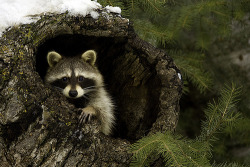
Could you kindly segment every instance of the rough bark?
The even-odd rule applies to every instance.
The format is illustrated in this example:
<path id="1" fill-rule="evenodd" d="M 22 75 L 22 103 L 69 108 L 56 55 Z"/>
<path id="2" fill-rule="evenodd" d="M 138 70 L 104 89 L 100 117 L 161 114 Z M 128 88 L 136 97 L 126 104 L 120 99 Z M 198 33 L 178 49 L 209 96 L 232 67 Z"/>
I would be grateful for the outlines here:
<path id="1" fill-rule="evenodd" d="M 130 143 L 146 135 L 160 131 L 174 130 L 178 122 L 179 102 L 181 94 L 181 81 L 178 70 L 169 56 L 162 50 L 156 48 L 139 38 L 135 33 L 128 19 L 121 18 L 118 14 L 101 12 L 99 19 L 94 19 L 89 16 L 72 16 L 68 13 L 43 15 L 37 22 L 8 29 L 0 39 L 0 149 L 0 166 L 128 166 L 131 158 L 129 151 Z M 63 95 L 43 83 L 43 79 L 47 69 L 46 53 L 52 49 L 68 55 L 82 52 L 87 49 L 95 49 L 98 54 L 98 67 L 103 74 L 109 91 L 112 95 L 116 105 L 116 124 L 113 136 L 106 136 L 99 133 L 100 125 L 99 121 L 95 120 L 79 128 L 77 110 Z"/>

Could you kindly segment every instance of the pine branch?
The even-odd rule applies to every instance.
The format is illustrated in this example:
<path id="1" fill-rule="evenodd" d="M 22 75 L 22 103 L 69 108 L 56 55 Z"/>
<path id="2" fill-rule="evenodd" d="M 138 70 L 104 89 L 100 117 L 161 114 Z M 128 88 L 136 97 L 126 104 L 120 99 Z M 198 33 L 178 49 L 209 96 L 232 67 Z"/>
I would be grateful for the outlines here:
<path id="1" fill-rule="evenodd" d="M 238 164 L 236 163 L 223 163 L 221 164 L 213 164 L 213 167 L 246 167 L 248 166 Z"/>
<path id="2" fill-rule="evenodd" d="M 187 33 L 192 34 L 197 47 L 204 50 L 207 50 L 209 46 L 214 39 L 210 37 L 223 37 L 230 36 L 232 20 L 242 18 L 249 12 L 250 6 L 249 0 L 230 1 L 224 0 L 196 1 L 186 1 L 182 0 L 177 2 L 174 1 L 158 0 L 97 0 L 103 5 L 107 5 L 120 6 L 122 9 L 122 14 L 128 17 L 128 16 L 138 25 L 142 22 L 142 26 L 134 26 L 139 34 L 152 36 L 153 40 L 158 40 L 161 44 L 172 43 L 176 41 L 182 41 L 183 39 L 182 33 Z M 146 18 L 148 19 L 142 19 L 142 17 Z M 146 27 L 144 23 L 147 23 Z M 152 25 L 148 28 L 151 23 Z"/>
<path id="3" fill-rule="evenodd" d="M 141 37 L 145 40 L 149 41 L 152 44 L 156 46 L 159 43 L 164 46 L 165 46 L 166 43 L 173 43 L 175 36 L 174 38 L 174 34 L 172 31 L 168 31 L 167 28 L 163 29 L 160 28 L 162 27 L 156 27 L 158 26 L 149 21 L 145 19 L 141 18 L 139 19 L 135 19 L 134 26 L 136 30 L 136 31 L 139 35 Z"/>
<path id="4" fill-rule="evenodd" d="M 244 118 L 238 119 L 238 120 L 233 126 L 233 128 L 227 127 L 224 131 L 223 133 L 225 133 L 231 136 L 233 136 L 233 140 L 237 141 L 237 143 L 245 144 L 249 144 L 250 142 L 250 119 L 246 117 L 242 117 Z"/>
<path id="5" fill-rule="evenodd" d="M 148 166 L 150 162 L 149 161 L 149 156 L 151 156 L 152 152 L 155 152 L 159 145 L 160 136 L 154 135 L 153 135 L 149 137 L 145 137 L 138 141 L 134 144 L 131 146 L 131 150 L 130 150 L 133 154 L 132 161 L 130 165 L 132 166 L 130 167 L 136 166 L 134 167 Z"/>
<path id="6" fill-rule="evenodd" d="M 240 89 L 238 88 L 233 84 L 232 83 L 232 87 L 226 86 L 225 87 L 221 92 L 221 96 L 218 101 L 218 103 L 212 102 L 214 103 L 210 103 L 208 109 L 205 111 L 206 119 L 202 124 L 202 130 L 201 134 L 198 138 L 199 140 L 204 141 L 211 141 L 216 140 L 215 135 L 220 132 L 227 126 L 231 127 L 239 117 L 240 115 L 235 108 L 235 106 L 239 99 L 238 100 L 240 93 Z"/>
<path id="7" fill-rule="evenodd" d="M 207 152 L 209 147 L 198 141 L 194 142 L 190 140 L 184 139 L 180 136 L 178 136 L 168 133 L 164 134 L 162 133 L 158 133 L 153 135 L 143 138 L 131 146 L 131 151 L 133 154 L 133 158 L 131 166 L 149 166 L 151 161 L 147 161 L 147 157 L 148 158 L 152 152 L 157 153 L 153 155 L 161 155 L 164 159 L 166 165 L 179 167 L 182 166 L 195 166 L 199 167 L 205 165 L 210 166 L 207 157 L 203 154 Z M 199 146 L 199 148 L 196 147 Z"/>
<path id="8" fill-rule="evenodd" d="M 165 1 L 163 0 L 156 0 L 158 1 L 154 0 L 135 0 L 136 5 L 137 5 L 142 8 L 144 12 L 146 12 L 152 16 L 153 15 L 163 14 L 164 9 L 163 6 Z"/>
<path id="9" fill-rule="evenodd" d="M 179 69 L 182 71 L 184 78 L 185 80 L 185 78 L 189 80 L 198 88 L 201 93 L 204 93 L 205 91 L 210 89 L 211 84 L 212 80 L 210 75 L 208 72 L 204 71 L 203 63 L 204 59 L 204 54 L 196 52 L 187 52 L 189 51 L 184 52 L 180 51 L 178 52 L 174 51 L 170 51 L 169 53 L 175 60 L 175 62 Z"/>
<path id="10" fill-rule="evenodd" d="M 155 134 L 141 139 L 131 146 L 131 151 L 133 154 L 131 166 L 149 166 L 153 159 L 152 157 L 150 160 L 152 153 L 156 153 L 156 155 L 161 155 L 164 159 L 166 165 L 173 166 L 211 166 L 209 160 L 211 157 L 210 142 L 214 140 L 216 133 L 221 132 L 223 128 L 232 126 L 235 121 L 239 118 L 239 114 L 235 111 L 235 104 L 237 103 L 240 93 L 240 89 L 236 88 L 237 87 L 232 83 L 232 87 L 226 86 L 221 92 L 221 96 L 217 102 L 210 103 L 208 108 L 205 112 L 206 116 L 206 119 L 203 123 L 201 135 L 194 140 L 190 140 L 186 139 L 179 135 L 174 135 L 168 132 L 166 134 L 160 133 Z"/>

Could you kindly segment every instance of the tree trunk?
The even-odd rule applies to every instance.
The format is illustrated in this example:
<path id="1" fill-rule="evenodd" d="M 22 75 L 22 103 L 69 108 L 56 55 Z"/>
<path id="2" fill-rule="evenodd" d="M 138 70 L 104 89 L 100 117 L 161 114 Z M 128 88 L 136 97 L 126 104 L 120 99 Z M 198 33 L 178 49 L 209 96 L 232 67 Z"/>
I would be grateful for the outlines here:
<path id="1" fill-rule="evenodd" d="M 181 81 L 179 71 L 169 56 L 162 50 L 156 48 L 139 38 L 135 33 L 129 20 L 121 17 L 117 14 L 100 11 L 99 19 L 94 19 L 89 16 L 72 16 L 68 13 L 43 15 L 37 22 L 8 29 L 0 39 L 0 139 L 0 166 L 84 166 L 128 166 L 131 158 L 129 151 L 130 143 L 146 135 L 160 131 L 174 130 L 177 124 L 179 108 L 179 101 L 181 94 Z M 106 86 L 116 104 L 116 124 L 112 137 L 99 133 L 100 125 L 98 119 L 79 127 L 77 109 L 61 94 L 50 87 L 44 84 L 43 80 L 47 69 L 46 55 L 48 51 L 55 50 L 66 55 L 79 53 L 91 48 L 97 51 L 97 65 L 104 77 Z"/>

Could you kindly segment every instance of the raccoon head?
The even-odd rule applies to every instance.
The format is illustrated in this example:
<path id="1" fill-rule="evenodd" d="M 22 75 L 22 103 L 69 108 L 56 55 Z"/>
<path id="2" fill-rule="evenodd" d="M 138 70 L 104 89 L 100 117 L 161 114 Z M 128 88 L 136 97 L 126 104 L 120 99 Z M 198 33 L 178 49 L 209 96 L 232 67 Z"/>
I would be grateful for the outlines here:
<path id="1" fill-rule="evenodd" d="M 47 59 L 49 66 L 49 68 L 45 77 L 45 82 L 50 84 L 55 87 L 60 89 L 65 96 L 69 98 L 78 98 L 83 97 L 88 98 L 89 93 L 96 91 L 97 88 L 102 86 L 103 82 L 102 76 L 98 70 L 95 65 L 96 59 L 96 52 L 93 50 L 88 50 L 79 56 L 73 57 L 64 57 L 58 53 L 54 51 L 49 52 L 47 55 Z"/>

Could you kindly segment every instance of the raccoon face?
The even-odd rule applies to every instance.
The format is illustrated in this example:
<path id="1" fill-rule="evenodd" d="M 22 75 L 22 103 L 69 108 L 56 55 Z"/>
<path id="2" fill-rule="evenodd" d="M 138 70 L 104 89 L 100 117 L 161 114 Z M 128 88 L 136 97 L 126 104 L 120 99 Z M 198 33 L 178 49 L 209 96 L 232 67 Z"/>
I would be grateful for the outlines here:
<path id="1" fill-rule="evenodd" d="M 47 58 L 48 63 L 50 67 L 49 68 L 47 73 L 45 77 L 45 82 L 50 84 L 62 91 L 65 96 L 69 98 L 78 98 L 83 97 L 88 99 L 88 95 L 92 93 L 90 92 L 95 92 L 98 87 L 102 86 L 102 77 L 101 75 L 95 66 L 96 56 L 96 52 L 92 50 L 88 50 L 78 57 L 68 58 L 63 57 L 58 53 L 53 51 L 48 53 Z"/>
<path id="2" fill-rule="evenodd" d="M 83 76 L 82 75 L 76 76 L 75 71 L 72 71 L 71 76 L 66 75 L 60 79 L 57 80 L 51 83 L 51 85 L 55 86 L 55 87 L 60 89 L 65 96 L 69 98 L 78 98 L 80 97 L 85 96 L 89 93 L 95 91 L 95 89 L 96 85 L 94 80 L 87 78 L 86 78 Z"/>

